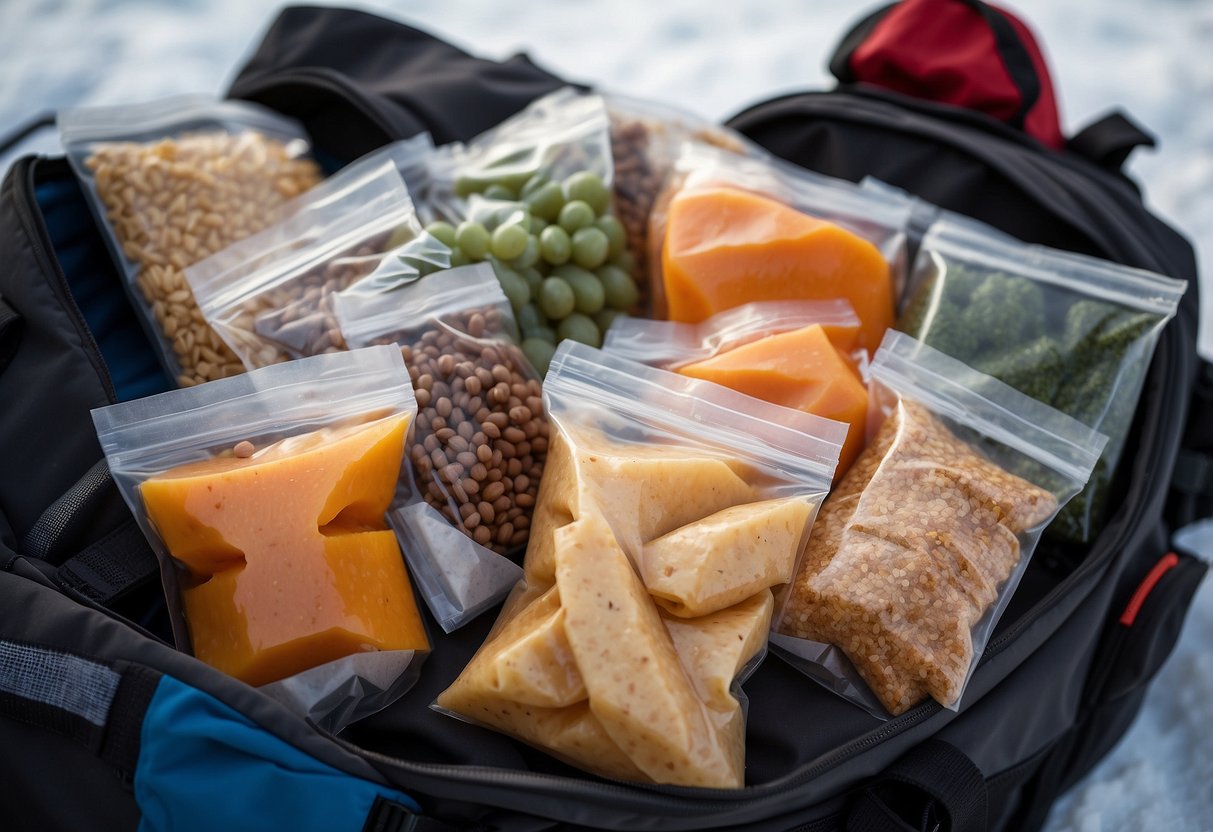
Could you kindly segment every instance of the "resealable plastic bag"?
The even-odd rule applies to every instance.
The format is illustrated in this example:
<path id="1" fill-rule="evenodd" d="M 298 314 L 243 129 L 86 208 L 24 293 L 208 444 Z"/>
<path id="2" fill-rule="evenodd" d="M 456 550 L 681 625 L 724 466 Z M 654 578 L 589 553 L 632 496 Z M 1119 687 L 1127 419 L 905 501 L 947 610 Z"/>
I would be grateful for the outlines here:
<path id="1" fill-rule="evenodd" d="M 167 373 L 183 387 L 241 372 L 239 361 L 202 319 L 184 277 L 184 268 L 275 222 L 285 204 L 318 183 L 323 175 L 309 156 L 308 139 L 300 123 L 252 103 L 192 94 L 134 105 L 72 109 L 61 112 L 58 121 L 61 142 L 114 259 L 137 314 Z"/>
<path id="2" fill-rule="evenodd" d="M 456 223 L 466 218 L 466 199 L 475 193 L 496 200 L 522 200 L 549 183 L 557 187 L 573 174 L 593 174 L 609 187 L 613 171 L 607 113 L 602 97 L 565 87 L 532 102 L 527 108 L 467 142 L 439 146 L 430 158 L 427 187 L 417 198 L 425 222 L 439 219 Z"/>
<path id="3" fill-rule="evenodd" d="M 373 273 L 380 285 L 406 282 L 450 265 L 450 249 L 423 231 L 401 174 L 417 154 L 429 151 L 428 135 L 383 147 L 346 167 L 288 207 L 289 218 L 187 269 L 186 275 L 204 317 L 249 370 L 306 356 L 346 349 L 332 312 L 332 294 Z"/>
<path id="4" fill-rule="evenodd" d="M 906 229 L 913 203 L 906 197 L 861 188 L 853 183 L 807 171 L 778 159 L 746 157 L 697 142 L 683 142 L 667 185 L 651 213 L 648 258 L 657 317 L 694 322 L 741 303 L 774 300 L 816 300 L 844 297 L 850 301 L 864 326 L 859 345 L 872 352 L 892 322 L 894 304 L 906 270 Z"/>
<path id="5" fill-rule="evenodd" d="M 866 351 L 855 348 L 860 322 L 849 302 L 842 299 L 816 301 L 771 301 L 750 303 L 727 310 L 696 324 L 657 320 L 627 316 L 617 319 L 605 334 L 603 349 L 611 354 L 662 369 L 676 369 L 687 364 L 704 360 L 768 336 L 817 324 L 823 328 L 836 347 L 850 356 L 861 371 L 867 366 Z"/>
<path id="6" fill-rule="evenodd" d="M 435 705 L 442 712 L 504 732 L 589 771 L 623 780 L 738 789 L 744 778 L 744 712 L 738 685 L 763 654 L 776 588 L 790 578 L 832 477 L 845 425 L 770 405 L 712 384 L 640 365 L 567 340 L 555 354 L 543 389 L 553 434 L 524 566 L 525 580 L 513 592 L 485 643 Z"/>
<path id="7" fill-rule="evenodd" d="M 516 329 L 509 305 L 490 266 L 483 263 L 444 271 L 387 292 L 371 293 L 359 285 L 335 296 L 335 314 L 346 341 L 354 347 L 370 344 L 398 344 L 415 389 L 420 414 L 406 453 L 412 464 L 403 503 L 391 513 L 391 521 L 400 536 L 411 569 L 427 605 L 445 631 L 449 633 L 503 600 L 522 572 L 507 556 L 519 558 L 526 545 L 548 443 L 548 424 L 543 408 L 539 377 L 514 341 Z"/>
<path id="8" fill-rule="evenodd" d="M 1071 416 L 1109 437 L 1103 456 L 1085 490 L 1064 508 L 1047 532 L 1050 539 L 1086 543 L 1099 528 L 1110 482 L 1115 474 L 1157 340 L 1164 325 L 1174 316 L 1187 282 L 1089 257 L 1019 242 L 972 219 L 944 215 L 924 237 L 912 274 L 910 293 L 897 327 L 927 344 Z"/>
<path id="9" fill-rule="evenodd" d="M 411 687 L 429 643 L 394 534 L 383 517 L 394 495 L 416 402 L 398 349 L 380 347 L 300 360 L 205 384 L 94 410 L 93 419 L 113 478 L 157 556 L 176 645 L 217 669 L 264 690 L 332 731 L 383 707 Z"/>
<path id="10" fill-rule="evenodd" d="M 612 93 L 604 96 L 610 120 L 610 132 L 614 169 L 613 194 L 615 213 L 626 231 L 628 250 L 635 261 L 633 275 L 641 291 L 641 309 L 648 309 L 648 234 L 650 213 L 671 171 L 683 140 L 694 140 L 735 153 L 756 157 L 768 157 L 767 151 L 735 131 L 665 103 L 633 98 Z"/>
<path id="11" fill-rule="evenodd" d="M 983 649 L 1015 590 L 1045 526 L 1085 484 L 1108 438 L 1067 416 L 897 331 L 889 332 L 870 366 L 875 436 L 824 504 L 801 566 L 782 599 L 771 640 L 782 656 L 825 686 L 879 716 L 900 714 L 929 696 L 955 711 Z"/>

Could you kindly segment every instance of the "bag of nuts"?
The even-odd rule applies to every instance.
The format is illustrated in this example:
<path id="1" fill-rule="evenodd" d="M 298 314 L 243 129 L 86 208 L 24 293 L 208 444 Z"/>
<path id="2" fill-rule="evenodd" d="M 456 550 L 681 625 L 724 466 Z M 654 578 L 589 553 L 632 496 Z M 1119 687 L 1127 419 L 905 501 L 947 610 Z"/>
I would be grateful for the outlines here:
<path id="1" fill-rule="evenodd" d="M 183 274 L 188 266 L 275 222 L 285 204 L 321 181 L 321 171 L 308 156 L 309 145 L 301 124 L 248 102 L 217 100 L 209 96 L 183 96 L 139 105 L 75 109 L 61 112 L 58 121 L 61 140 L 128 288 L 132 301 L 167 372 L 181 387 L 242 373 L 240 361 L 204 320 Z"/>
<path id="2" fill-rule="evenodd" d="M 1076 420 L 901 333 L 890 330 L 871 364 L 873 415 L 884 423 L 824 504 L 799 571 L 783 597 L 771 641 L 788 660 L 816 680 L 877 715 L 900 714 L 930 696 L 955 711 L 977 661 L 1016 588 L 1045 526 L 1086 483 L 1108 438 Z"/>
<path id="3" fill-rule="evenodd" d="M 331 295 L 373 274 L 376 285 L 386 288 L 450 266 L 449 248 L 422 230 L 401 172 L 416 155 L 432 148 L 427 134 L 418 138 L 389 145 L 354 162 L 287 207 L 287 219 L 189 268 L 186 275 L 204 317 L 249 370 L 296 358 L 346 349 L 332 312 Z"/>
<path id="4" fill-rule="evenodd" d="M 681 142 L 695 140 L 738 154 L 761 158 L 769 155 L 764 149 L 732 130 L 666 104 L 611 94 L 605 97 L 610 123 L 610 137 L 614 168 L 613 192 L 615 212 L 626 232 L 628 249 L 636 261 L 632 274 L 642 293 L 641 308 L 646 310 L 649 297 L 647 254 L 649 215 L 675 162 Z"/>
<path id="5" fill-rule="evenodd" d="M 414 386 L 420 412 L 408 451 L 413 474 L 405 504 L 390 515 L 423 596 L 443 629 L 449 633 L 502 600 L 521 575 L 521 569 L 501 555 L 518 555 L 525 548 L 547 449 L 548 425 L 542 402 L 539 377 L 515 342 L 516 328 L 508 302 L 489 263 L 482 263 L 438 273 L 376 296 L 356 288 L 336 295 L 333 305 L 342 334 L 351 348 L 372 344 L 399 343 Z"/>

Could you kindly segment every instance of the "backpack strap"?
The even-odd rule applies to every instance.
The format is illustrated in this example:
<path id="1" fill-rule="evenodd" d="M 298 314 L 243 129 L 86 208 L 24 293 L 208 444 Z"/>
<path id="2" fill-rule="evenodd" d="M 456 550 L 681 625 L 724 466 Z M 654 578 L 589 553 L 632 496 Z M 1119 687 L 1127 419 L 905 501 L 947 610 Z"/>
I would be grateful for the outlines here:
<path id="1" fill-rule="evenodd" d="M 20 314 L 10 306 L 4 298 L 0 295 L 0 374 L 6 368 L 16 353 L 23 328 L 24 322 Z"/>
<path id="2" fill-rule="evenodd" d="M 128 519 L 110 533 L 67 560 L 58 568 L 57 579 L 61 587 L 70 592 L 81 594 L 100 605 L 109 606 L 154 577 L 158 572 L 158 562 L 134 519 Z"/>
<path id="3" fill-rule="evenodd" d="M 988 793 L 985 779 L 979 768 L 958 748 L 942 740 L 930 739 L 913 748 L 887 768 L 876 781 L 865 788 L 850 809 L 845 827 L 848 832 L 885 832 L 889 830 L 975 832 L 987 829 Z"/>
<path id="4" fill-rule="evenodd" d="M 1133 150 L 1138 147 L 1155 147 L 1156 139 L 1119 109 L 1090 124 L 1068 140 L 1067 145 L 1068 149 L 1111 171 L 1119 171 Z"/>

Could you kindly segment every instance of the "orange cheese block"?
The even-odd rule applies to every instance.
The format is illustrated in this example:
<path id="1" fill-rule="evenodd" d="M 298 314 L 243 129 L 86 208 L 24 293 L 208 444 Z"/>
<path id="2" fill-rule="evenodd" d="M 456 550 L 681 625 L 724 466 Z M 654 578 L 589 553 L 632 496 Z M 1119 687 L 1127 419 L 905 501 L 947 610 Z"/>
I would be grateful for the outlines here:
<path id="1" fill-rule="evenodd" d="M 850 301 L 862 324 L 858 345 L 874 353 L 894 318 L 894 292 L 888 265 L 874 244 L 834 224 L 806 215 L 770 198 L 734 188 L 718 187 L 679 193 L 670 203 L 662 257 L 663 281 L 669 320 L 697 323 L 721 311 L 752 301 L 844 298 Z"/>
<path id="2" fill-rule="evenodd" d="M 278 442 L 247 458 L 221 457 L 181 466 L 144 482 L 140 488 L 146 511 L 172 556 L 185 565 L 199 582 L 181 591 L 195 657 L 249 684 L 262 685 L 345 655 L 366 650 L 428 649 L 428 640 L 415 603 L 396 538 L 385 526 L 383 515 L 393 497 L 403 454 L 408 417 L 397 416 L 365 424 L 317 431 Z"/>
<path id="3" fill-rule="evenodd" d="M 834 346 L 821 325 L 814 325 L 769 336 L 678 369 L 681 374 L 714 382 L 759 399 L 847 423 L 850 427 L 840 455 L 837 472 L 840 478 L 863 448 L 868 400 L 866 388 L 859 379 L 851 360 Z"/>

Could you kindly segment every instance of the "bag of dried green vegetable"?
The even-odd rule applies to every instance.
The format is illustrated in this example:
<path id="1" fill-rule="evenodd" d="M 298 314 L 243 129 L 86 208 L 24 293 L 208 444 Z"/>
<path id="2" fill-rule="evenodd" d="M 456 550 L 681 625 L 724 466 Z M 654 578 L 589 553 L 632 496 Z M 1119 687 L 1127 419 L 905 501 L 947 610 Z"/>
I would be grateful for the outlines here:
<path id="1" fill-rule="evenodd" d="M 1100 527 L 1101 513 L 1127 436 L 1159 333 L 1174 315 L 1187 284 L 1183 281 L 1085 256 L 1017 242 L 968 218 L 960 222 L 946 217 L 935 223 L 925 237 L 915 262 L 909 296 L 897 328 L 1105 434 L 1110 439 L 1086 489 L 1061 512 L 1049 530 L 1049 537 L 1072 542 L 1087 542 Z"/>

